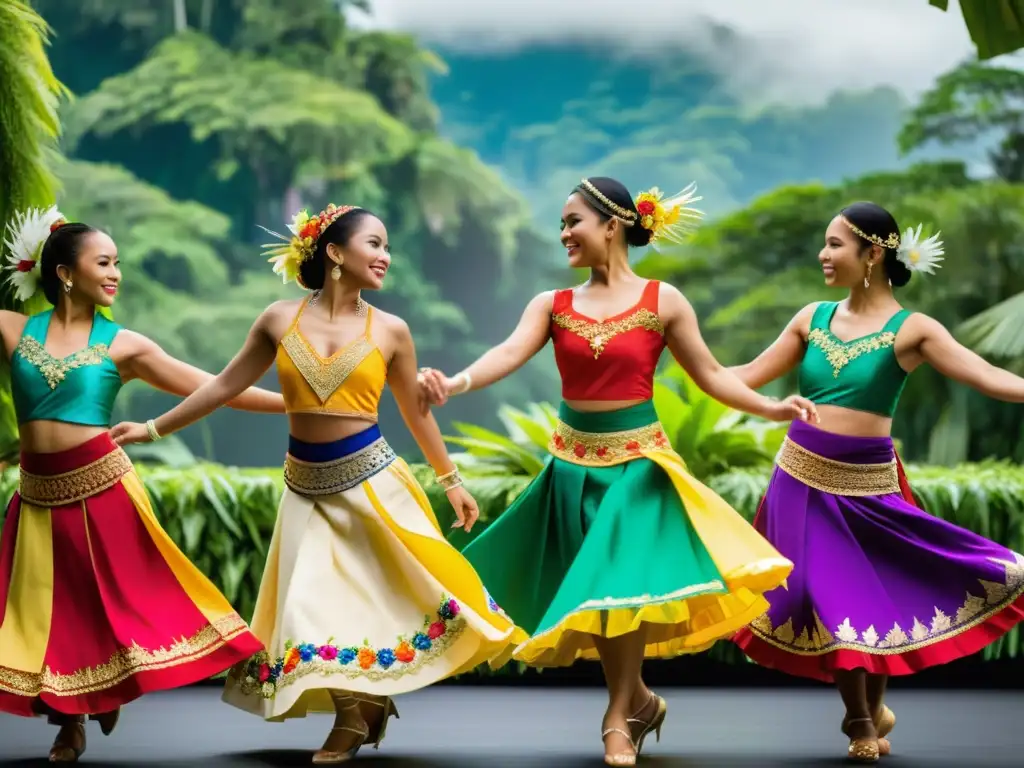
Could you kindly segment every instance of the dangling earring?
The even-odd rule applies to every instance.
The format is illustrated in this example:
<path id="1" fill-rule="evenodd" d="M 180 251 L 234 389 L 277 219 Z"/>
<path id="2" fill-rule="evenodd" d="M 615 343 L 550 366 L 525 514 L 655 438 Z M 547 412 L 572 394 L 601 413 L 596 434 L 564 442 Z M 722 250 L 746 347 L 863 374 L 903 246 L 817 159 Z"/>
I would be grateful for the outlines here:
<path id="1" fill-rule="evenodd" d="M 335 281 L 340 280 L 342 272 L 340 265 L 336 264 L 331 271 L 331 278 Z"/>
<path id="2" fill-rule="evenodd" d="M 873 265 L 870 261 L 867 266 L 867 271 L 864 280 L 864 287 L 865 289 L 869 288 L 870 284 L 870 279 Z"/>
<path id="3" fill-rule="evenodd" d="M 68 282 L 64 283 L 64 290 L 66 294 L 70 294 L 70 293 L 72 289 L 72 281 L 69 280 Z"/>

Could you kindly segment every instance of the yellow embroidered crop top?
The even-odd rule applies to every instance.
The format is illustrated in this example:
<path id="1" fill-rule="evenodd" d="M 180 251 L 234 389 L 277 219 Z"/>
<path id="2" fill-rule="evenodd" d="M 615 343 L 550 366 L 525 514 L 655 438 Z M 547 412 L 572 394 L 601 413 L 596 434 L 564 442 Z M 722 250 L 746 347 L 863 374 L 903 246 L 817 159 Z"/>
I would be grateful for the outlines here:
<path id="1" fill-rule="evenodd" d="M 278 346 L 276 363 L 279 381 L 287 413 L 317 414 L 353 417 L 376 421 L 379 403 L 387 379 L 387 364 L 371 336 L 372 308 L 368 307 L 364 333 L 329 357 L 322 357 L 303 335 L 299 327 L 301 317 L 308 303 L 308 298 L 303 301 L 297 314 Z"/>

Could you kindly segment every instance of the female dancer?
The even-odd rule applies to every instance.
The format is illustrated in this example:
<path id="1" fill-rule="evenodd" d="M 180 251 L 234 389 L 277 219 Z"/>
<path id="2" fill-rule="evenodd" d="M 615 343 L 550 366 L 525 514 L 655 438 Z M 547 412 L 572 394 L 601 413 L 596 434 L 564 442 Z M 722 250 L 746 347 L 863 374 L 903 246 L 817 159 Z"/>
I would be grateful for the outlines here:
<path id="1" fill-rule="evenodd" d="M 316 292 L 304 300 L 273 303 L 257 320 L 244 347 L 223 372 L 180 405 L 147 424 L 119 424 L 112 432 L 121 444 L 157 439 L 198 420 L 257 380 L 275 360 L 290 420 L 291 436 L 285 466 L 286 485 L 251 627 L 269 650 L 236 667 L 228 679 L 225 701 L 274 721 L 303 716 L 310 710 L 336 712 L 336 723 L 314 763 L 338 763 L 352 758 L 363 743 L 381 743 L 392 708 L 390 695 L 413 691 L 505 654 L 526 636 L 502 614 L 467 561 L 447 543 L 426 497 L 405 463 L 392 452 L 376 425 L 379 400 L 386 383 L 390 385 L 405 421 L 445 489 L 461 526 L 470 531 L 479 511 L 449 459 L 435 420 L 420 409 L 414 345 L 407 325 L 396 316 L 373 310 L 361 297 L 361 290 L 380 290 L 391 260 L 385 225 L 366 209 L 331 206 L 314 218 L 300 211 L 291 227 L 294 237 L 273 250 L 276 271 Z"/>
<path id="2" fill-rule="evenodd" d="M 733 370 L 751 387 L 760 387 L 799 366 L 800 392 L 817 404 L 820 427 L 793 423 L 754 525 L 796 566 L 787 587 L 767 594 L 770 609 L 734 638 L 755 662 L 795 675 L 836 683 L 847 710 L 841 729 L 850 738 L 849 757 L 871 763 L 890 750 L 887 736 L 896 720 L 883 701 L 887 679 L 958 659 L 982 649 L 1024 618 L 1024 557 L 917 508 L 890 439 L 891 420 L 908 374 L 923 363 L 996 399 L 1024 402 L 1024 380 L 993 366 L 957 343 L 937 320 L 900 308 L 891 288 L 905 285 L 914 272 L 932 273 L 943 251 L 936 235 L 921 243 L 920 228 L 902 234 L 891 214 L 873 203 L 856 203 L 844 209 L 828 226 L 819 258 L 827 285 L 850 289 L 846 302 L 812 304 L 797 314 L 776 342 L 752 362 Z"/>
<path id="3" fill-rule="evenodd" d="M 12 391 L 22 445 L 20 485 L 9 505 L 0 542 L 0 711 L 26 716 L 46 714 L 60 729 L 49 755 L 52 762 L 75 762 L 85 749 L 84 714 L 97 721 L 107 735 L 117 722 L 120 707 L 145 693 L 189 684 L 217 674 L 260 649 L 260 644 L 214 585 L 187 560 L 160 526 L 132 463 L 106 432 L 116 395 L 125 382 L 137 378 L 172 394 L 187 395 L 213 376 L 172 358 L 150 339 L 117 326 L 99 310 L 113 305 L 121 280 L 116 246 L 109 236 L 82 223 L 65 223 L 56 208 L 21 215 L 10 229 L 8 277 L 20 301 L 39 304 L 39 290 L 54 308 L 32 316 L 0 311 L 0 336 L 10 359 Z M 242 410 L 283 413 L 283 399 L 275 393 L 251 388 L 230 404 Z"/>
<path id="4" fill-rule="evenodd" d="M 560 421 L 548 447 L 554 458 L 511 507 L 464 552 L 499 601 L 533 636 L 515 650 L 515 658 L 537 667 L 571 665 L 576 658 L 601 659 L 611 698 L 602 726 L 608 765 L 633 765 L 650 730 L 660 733 L 667 704 L 647 689 L 641 678 L 642 659 L 700 652 L 733 633 L 766 609 L 761 593 L 780 585 L 793 567 L 715 494 L 690 476 L 661 429 L 651 400 L 655 368 L 665 346 L 702 389 L 726 404 L 776 420 L 810 416 L 814 406 L 795 397 L 779 403 L 749 390 L 715 360 L 704 343 L 692 307 L 674 287 L 637 278 L 627 264 L 627 247 L 647 245 L 654 237 L 680 240 L 687 220 L 698 213 L 682 206 L 693 199 L 689 192 L 664 203 L 657 189 L 632 200 L 623 184 L 608 178 L 589 178 L 578 184 L 563 208 L 561 237 L 572 267 L 591 269 L 591 280 L 580 288 L 542 293 L 530 302 L 512 335 L 453 378 L 425 370 L 421 386 L 424 396 L 439 405 L 450 395 L 486 387 L 518 370 L 552 338 L 563 385 Z"/>

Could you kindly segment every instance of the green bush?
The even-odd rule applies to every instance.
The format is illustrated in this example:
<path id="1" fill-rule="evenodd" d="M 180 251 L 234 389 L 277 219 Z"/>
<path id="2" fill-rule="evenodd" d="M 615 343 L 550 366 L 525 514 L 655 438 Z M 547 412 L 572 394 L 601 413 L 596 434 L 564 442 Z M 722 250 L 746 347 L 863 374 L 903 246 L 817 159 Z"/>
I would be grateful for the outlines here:
<path id="1" fill-rule="evenodd" d="M 255 470 L 200 464 L 186 470 L 140 465 L 138 469 L 162 524 L 184 553 L 223 590 L 226 596 L 246 619 L 252 614 L 284 479 L 280 469 Z M 964 465 L 952 469 L 913 465 L 907 468 L 915 494 L 928 512 L 1019 551 L 1024 551 L 1024 469 L 1006 462 Z M 766 468 L 735 470 L 711 477 L 707 483 L 747 519 L 752 520 L 771 469 Z M 474 536 L 500 515 L 531 478 L 525 474 L 512 479 L 496 476 L 469 477 L 465 483 L 481 507 L 481 523 L 474 531 Z M 441 489 L 431 481 L 433 474 L 429 467 L 413 466 L 413 471 L 422 483 L 445 530 L 454 518 Z M 1017 628 L 985 651 L 986 658 L 1016 657 L 1020 645 Z M 6 468 L 0 480 L 0 491 L 8 499 L 17 484 L 17 468 Z M 734 661 L 742 658 L 730 643 L 721 643 L 713 652 L 716 657 Z M 453 544 L 461 548 L 468 540 L 468 535 L 456 530 L 448 535 Z"/>

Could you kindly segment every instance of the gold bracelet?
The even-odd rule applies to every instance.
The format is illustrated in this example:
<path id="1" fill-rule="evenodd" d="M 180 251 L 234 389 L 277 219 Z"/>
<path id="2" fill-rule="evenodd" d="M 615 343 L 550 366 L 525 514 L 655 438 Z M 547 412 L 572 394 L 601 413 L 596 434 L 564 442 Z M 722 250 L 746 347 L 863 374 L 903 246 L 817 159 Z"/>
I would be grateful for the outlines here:
<path id="1" fill-rule="evenodd" d="M 150 441 L 155 442 L 161 439 L 161 436 L 158 432 L 155 425 L 155 420 L 151 419 L 146 422 L 146 426 L 147 432 L 150 438 Z"/>
<path id="2" fill-rule="evenodd" d="M 470 375 L 465 370 L 454 377 L 453 381 L 464 380 L 464 386 L 461 386 L 452 392 L 452 396 L 460 395 L 469 391 L 472 386 L 472 380 Z"/>
<path id="3" fill-rule="evenodd" d="M 443 475 L 435 476 L 435 481 L 447 491 L 459 487 L 463 485 L 463 481 L 459 472 L 458 468 L 457 468 Z"/>

